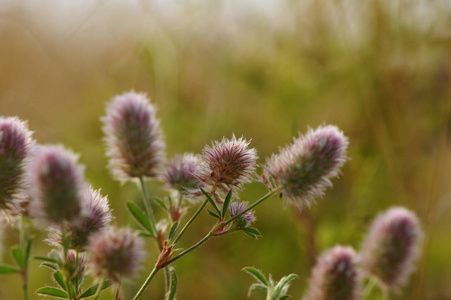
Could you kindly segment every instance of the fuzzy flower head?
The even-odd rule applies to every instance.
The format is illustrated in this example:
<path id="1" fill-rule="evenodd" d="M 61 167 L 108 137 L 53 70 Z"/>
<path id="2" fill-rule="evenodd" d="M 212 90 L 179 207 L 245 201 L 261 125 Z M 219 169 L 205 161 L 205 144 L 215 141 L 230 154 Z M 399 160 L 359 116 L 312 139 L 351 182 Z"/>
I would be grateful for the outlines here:
<path id="1" fill-rule="evenodd" d="M 36 217 L 42 221 L 56 225 L 62 224 L 66 222 L 70 224 L 79 224 L 84 214 L 87 201 L 87 186 L 84 180 L 84 167 L 77 163 L 77 156 L 72 153 L 61 146 L 41 146 L 36 152 L 31 166 L 31 170 L 29 175 L 30 189 L 29 193 L 31 197 L 30 210 L 33 217 Z"/>
<path id="2" fill-rule="evenodd" d="M 257 156 L 255 148 L 247 148 L 250 142 L 242 138 L 236 139 L 233 135 L 231 140 L 224 138 L 221 142 L 215 141 L 211 147 L 207 146 L 204 148 L 200 157 L 201 163 L 195 171 L 194 176 L 204 183 L 211 186 L 216 187 L 225 192 L 235 187 L 241 189 L 244 184 L 250 182 L 255 172 Z"/>
<path id="3" fill-rule="evenodd" d="M 64 255 L 62 251 L 58 253 L 60 262 L 66 261 L 65 269 L 66 273 L 70 279 L 77 277 L 78 277 L 81 281 L 83 277 L 85 272 L 86 266 L 86 254 L 84 253 L 79 253 L 78 258 L 78 262 L 76 256 L 77 254 L 75 250 L 71 249 L 69 249 L 67 253 L 67 255 L 66 260 L 63 259 Z"/>
<path id="4" fill-rule="evenodd" d="M 31 137 L 31 133 L 28 129 L 26 123 L 14 117 L 5 118 L 0 116 L 0 209 L 10 210 L 19 208 L 24 197 L 26 165 L 28 164 L 33 145 Z"/>
<path id="5" fill-rule="evenodd" d="M 130 229 L 120 229 L 112 227 L 107 231 L 91 238 L 88 248 L 88 252 L 90 255 L 90 263 L 93 274 L 97 277 L 101 277 L 118 282 L 123 277 L 130 277 L 135 275 L 139 269 L 145 258 L 144 243 L 142 239 Z"/>
<path id="6" fill-rule="evenodd" d="M 104 124 L 103 128 L 109 161 L 109 167 L 114 177 L 119 181 L 124 182 L 132 178 L 143 177 L 155 177 L 165 161 L 164 144 L 162 138 L 162 132 L 160 128 L 160 122 L 156 118 L 156 108 L 151 104 L 144 94 L 140 94 L 133 92 L 129 92 L 124 94 L 114 97 L 107 107 L 106 114 L 102 119 Z"/>
<path id="7" fill-rule="evenodd" d="M 249 211 L 241 215 L 238 219 L 238 227 L 242 228 L 250 226 L 252 223 L 256 221 L 256 219 L 254 211 Z M 247 208 L 248 204 L 247 202 L 232 202 L 229 207 L 229 214 L 231 218 L 232 218 L 244 211 Z"/>
<path id="8" fill-rule="evenodd" d="M 375 276 L 387 287 L 395 290 L 403 286 L 407 281 L 414 268 L 416 259 L 418 258 L 420 243 L 422 239 L 422 232 L 418 218 L 412 212 L 405 208 L 401 207 L 395 207 L 377 216 L 371 226 L 370 230 L 363 243 L 361 252 L 363 269 L 369 274 Z"/>
<path id="9" fill-rule="evenodd" d="M 312 271 L 312 276 L 309 282 L 309 289 L 303 300 L 353 300 L 362 299 L 361 280 L 361 276 L 357 268 L 357 255 L 351 247 L 336 246 L 321 254 L 316 265 Z"/>
<path id="10" fill-rule="evenodd" d="M 186 193 L 189 189 L 197 189 L 205 185 L 201 182 L 193 175 L 196 169 L 199 164 L 199 159 L 194 155 L 190 153 L 186 153 L 182 155 L 178 155 L 168 161 L 168 166 L 164 174 L 164 180 L 169 187 L 173 189 L 177 190 L 182 193 Z"/>
<path id="11" fill-rule="evenodd" d="M 279 154 L 271 156 L 266 162 L 264 169 L 265 178 L 268 180 L 267 184 L 269 189 L 280 188 L 281 192 L 284 196 L 298 205 L 306 204 L 310 205 L 314 199 L 323 195 L 326 188 L 332 186 L 330 179 L 339 175 L 340 169 L 346 160 L 346 151 L 348 144 L 348 140 L 336 126 L 319 126 L 316 130 L 309 129 L 306 135 L 300 136 L 291 144 L 280 150 Z"/>
<path id="12" fill-rule="evenodd" d="M 69 232 L 71 233 L 70 248 L 85 251 L 90 237 L 98 233 L 104 232 L 107 228 L 108 229 L 113 218 L 108 202 L 108 199 L 100 194 L 100 190 L 95 190 L 91 187 L 88 192 L 88 199 L 86 213 L 82 218 L 80 224 L 71 225 L 67 225 L 62 228 L 60 227 L 52 227 L 49 231 L 49 237 L 47 240 L 52 246 L 61 246 L 63 236 Z"/>

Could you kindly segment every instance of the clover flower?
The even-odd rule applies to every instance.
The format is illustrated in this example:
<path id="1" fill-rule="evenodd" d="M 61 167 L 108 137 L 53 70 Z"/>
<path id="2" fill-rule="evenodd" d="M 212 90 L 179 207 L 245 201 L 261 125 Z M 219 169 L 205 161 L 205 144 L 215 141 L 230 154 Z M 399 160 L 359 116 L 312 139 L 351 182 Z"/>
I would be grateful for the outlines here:
<path id="1" fill-rule="evenodd" d="M 177 155 L 168 161 L 168 166 L 164 174 L 164 180 L 169 187 L 179 191 L 186 194 L 190 189 L 197 189 L 205 185 L 201 182 L 193 175 L 199 163 L 199 159 L 194 155 L 190 153 L 185 153 L 182 155 Z"/>
<path id="2" fill-rule="evenodd" d="M 241 228 L 247 227 L 251 225 L 252 223 L 256 221 L 256 219 L 254 211 L 249 211 L 241 215 L 238 219 L 238 227 Z M 247 202 L 232 202 L 229 207 L 229 214 L 231 218 L 232 218 L 244 211 L 247 208 L 248 204 Z"/>
<path id="3" fill-rule="evenodd" d="M 300 136 L 291 144 L 280 150 L 280 154 L 274 154 L 266 160 L 266 165 L 263 167 L 267 185 L 270 190 L 279 188 L 282 194 L 297 205 L 305 204 L 310 205 L 315 198 L 323 195 L 326 188 L 332 186 L 330 179 L 338 175 L 342 166 L 346 160 L 346 149 L 348 145 L 348 140 L 336 126 L 327 125 L 329 126 L 321 126 L 314 130 L 310 128 L 305 136 Z"/>
<path id="4" fill-rule="evenodd" d="M 129 229 L 120 229 L 112 227 L 105 232 L 92 237 L 88 246 L 88 252 L 90 255 L 90 262 L 91 270 L 96 277 L 109 279 L 114 281 L 119 282 L 123 276 L 130 277 L 135 275 L 140 268 L 145 257 L 144 246 L 144 242 L 136 233 Z"/>
<path id="5" fill-rule="evenodd" d="M 32 133 L 28 129 L 26 123 L 15 117 L 0 117 L 0 209 L 7 210 L 16 210 L 20 209 L 21 203 L 25 197 L 25 183 L 24 183 L 27 167 L 33 146 L 33 142 L 31 138 Z"/>
<path id="6" fill-rule="evenodd" d="M 302 300 L 351 300 L 362 299 L 361 276 L 357 268 L 357 255 L 351 247 L 336 246 L 321 254 L 316 265 L 313 269 L 311 278 L 309 282 L 309 288 L 306 295 Z"/>
<path id="7" fill-rule="evenodd" d="M 363 243 L 361 252 L 362 262 L 362 267 L 367 273 L 376 277 L 389 289 L 395 290 L 403 286 L 407 281 L 414 269 L 415 263 L 419 254 L 419 248 L 422 237 L 422 232 L 418 218 L 412 212 L 405 208 L 401 207 L 394 207 L 383 213 L 378 215 L 373 222 L 369 231 Z"/>
<path id="8" fill-rule="evenodd" d="M 132 178 L 147 177 L 155 177 L 162 166 L 164 162 L 165 158 L 164 150 L 165 146 L 162 139 L 162 132 L 160 128 L 160 123 L 156 116 L 156 108 L 151 104 L 144 94 L 140 94 L 133 92 L 130 92 L 114 97 L 107 107 L 106 114 L 102 119 L 104 124 L 103 128 L 109 161 L 109 168 L 115 178 L 120 181 L 124 182 Z"/>
<path id="9" fill-rule="evenodd" d="M 79 224 L 82 220 L 84 214 L 87 201 L 87 186 L 84 180 L 84 167 L 76 163 L 78 158 L 75 154 L 60 146 L 40 146 L 37 150 L 32 163 L 29 176 L 31 201 L 30 206 L 30 211 L 32 215 L 42 221 L 56 225 L 60 225 L 66 222 L 70 224 Z"/>
<path id="10" fill-rule="evenodd" d="M 211 186 L 215 189 L 216 187 L 225 192 L 233 188 L 241 189 L 245 183 L 251 182 L 251 179 L 255 172 L 257 156 L 255 148 L 247 148 L 250 142 L 242 138 L 236 139 L 233 135 L 231 140 L 224 138 L 220 142 L 216 141 L 210 146 L 204 148 L 200 157 L 201 163 L 194 173 L 194 176 L 204 183 Z"/>

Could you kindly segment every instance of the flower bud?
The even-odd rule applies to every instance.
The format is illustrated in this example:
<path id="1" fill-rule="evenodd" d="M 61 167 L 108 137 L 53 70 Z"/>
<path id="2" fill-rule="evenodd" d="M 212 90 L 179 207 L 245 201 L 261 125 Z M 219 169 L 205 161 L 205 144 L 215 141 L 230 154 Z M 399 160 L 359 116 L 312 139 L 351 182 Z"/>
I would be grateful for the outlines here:
<path id="1" fill-rule="evenodd" d="M 235 220 L 234 222 L 238 228 L 244 228 L 250 226 L 253 222 L 257 221 L 255 216 L 254 211 L 248 211 Z M 248 204 L 247 202 L 232 202 L 229 207 L 229 214 L 231 218 L 232 218 L 244 211 L 247 208 Z"/>
<path id="2" fill-rule="evenodd" d="M 325 188 L 332 186 L 330 179 L 338 175 L 340 169 L 346 160 L 346 149 L 348 145 L 348 140 L 338 128 L 334 126 L 319 126 L 316 130 L 309 129 L 305 136 L 300 136 L 291 144 L 280 150 L 279 154 L 271 156 L 266 162 L 264 169 L 264 174 L 270 189 L 279 188 L 281 192 L 284 196 L 298 205 L 306 204 L 310 205 L 315 198 L 323 196 Z"/>
<path id="3" fill-rule="evenodd" d="M 106 111 L 106 116 L 102 118 L 104 125 L 103 130 L 105 134 L 105 140 L 107 147 L 107 155 L 110 159 L 109 163 L 109 167 L 114 177 L 119 181 L 124 182 L 132 178 L 139 177 L 155 177 L 158 170 L 162 167 L 165 157 L 164 150 L 165 146 L 162 140 L 162 133 L 160 127 L 160 122 L 156 118 L 156 108 L 151 104 L 144 94 L 140 94 L 133 92 L 129 92 L 115 97 L 108 105 Z"/>
<path id="4" fill-rule="evenodd" d="M 405 284 L 414 269 L 415 262 L 418 257 L 420 243 L 422 239 L 422 232 L 419 221 L 415 215 L 407 209 L 402 207 L 395 207 L 377 216 L 372 224 L 368 234 L 363 243 L 361 252 L 362 262 L 362 267 L 367 273 L 376 277 L 387 287 L 395 290 Z"/>

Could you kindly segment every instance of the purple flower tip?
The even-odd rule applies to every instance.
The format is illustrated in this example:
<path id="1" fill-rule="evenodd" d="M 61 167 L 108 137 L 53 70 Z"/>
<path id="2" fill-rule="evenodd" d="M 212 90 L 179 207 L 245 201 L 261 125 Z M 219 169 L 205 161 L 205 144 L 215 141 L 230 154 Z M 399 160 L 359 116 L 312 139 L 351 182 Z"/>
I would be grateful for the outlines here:
<path id="1" fill-rule="evenodd" d="M 250 226 L 252 223 L 256 221 L 256 219 L 254 211 L 248 211 L 239 217 L 238 227 L 242 228 Z M 229 214 L 231 218 L 232 218 L 244 211 L 247 208 L 248 204 L 247 202 L 232 202 L 229 207 Z"/>
<path id="2" fill-rule="evenodd" d="M 375 276 L 388 288 L 395 290 L 403 286 L 407 281 L 415 266 L 415 262 L 419 254 L 419 247 L 423 236 L 419 220 L 412 212 L 405 208 L 401 207 L 394 207 L 376 217 L 372 224 L 368 234 L 363 243 L 361 253 L 363 269 L 370 275 Z"/>
<path id="3" fill-rule="evenodd" d="M 357 255 L 351 247 L 336 246 L 321 254 L 316 265 L 312 271 L 312 276 L 309 282 L 309 288 L 306 295 L 302 300 L 353 300 L 362 299 L 361 276 L 357 268 Z"/>
<path id="4" fill-rule="evenodd" d="M 115 178 L 123 182 L 136 177 L 155 177 L 165 161 L 164 144 L 162 138 L 162 132 L 160 128 L 160 122 L 156 118 L 156 108 L 151 104 L 144 94 L 140 94 L 133 92 L 129 92 L 124 94 L 114 97 L 107 107 L 106 112 L 106 116 L 102 118 L 104 125 L 103 130 L 105 134 L 105 140 L 107 147 L 107 155 L 110 159 L 109 166 L 112 173 Z"/>
<path id="5" fill-rule="evenodd" d="M 327 125 L 329 126 L 321 126 L 314 130 L 310 128 L 305 136 L 300 136 L 291 144 L 280 150 L 279 154 L 271 156 L 266 162 L 264 168 L 264 172 L 267 183 L 269 189 L 279 189 L 284 196 L 298 205 L 306 204 L 310 205 L 315 198 L 323 195 L 326 188 L 332 186 L 330 179 L 339 175 L 340 169 L 346 160 L 346 151 L 348 144 L 348 140 L 336 126 Z"/>
<path id="6" fill-rule="evenodd" d="M 167 169 L 164 174 L 164 180 L 169 187 L 178 191 L 186 194 L 191 189 L 198 189 L 205 185 L 201 182 L 193 175 L 199 163 L 199 159 L 194 155 L 190 153 L 185 153 L 182 155 L 177 155 L 173 158 L 169 160 Z"/>

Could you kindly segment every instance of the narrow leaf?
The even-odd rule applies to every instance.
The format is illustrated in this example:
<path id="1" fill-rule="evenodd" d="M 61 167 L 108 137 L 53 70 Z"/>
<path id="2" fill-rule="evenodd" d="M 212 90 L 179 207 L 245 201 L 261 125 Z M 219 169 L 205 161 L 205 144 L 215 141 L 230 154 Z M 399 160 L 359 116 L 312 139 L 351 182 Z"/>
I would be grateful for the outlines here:
<path id="1" fill-rule="evenodd" d="M 22 269 L 24 269 L 24 267 L 22 261 L 22 253 L 21 249 L 17 246 L 16 246 L 11 249 L 12 255 L 18 266 Z"/>
<path id="2" fill-rule="evenodd" d="M 248 297 L 250 297 L 250 296 L 253 292 L 260 291 L 266 291 L 267 289 L 268 288 L 264 285 L 259 283 L 255 283 L 251 285 L 248 291 Z"/>
<path id="3" fill-rule="evenodd" d="M 128 209 L 131 214 L 140 225 L 145 229 L 152 235 L 154 236 L 156 234 L 153 229 L 148 219 L 145 215 L 136 205 L 131 202 L 127 202 L 126 205 Z"/>
<path id="4" fill-rule="evenodd" d="M 242 230 L 248 233 L 250 233 L 256 236 L 262 236 L 262 234 L 255 228 L 249 227 L 245 227 L 247 228 L 243 228 Z"/>
<path id="5" fill-rule="evenodd" d="M 63 290 L 65 290 L 67 289 L 66 286 L 63 274 L 59 271 L 58 271 L 53 274 L 53 277 L 55 280 Z"/>
<path id="6" fill-rule="evenodd" d="M 25 259 L 25 269 L 27 268 L 30 256 L 31 256 L 31 251 L 33 243 L 33 239 L 31 237 L 28 241 L 26 248 Z"/>
<path id="7" fill-rule="evenodd" d="M 179 222 L 175 222 L 171 228 L 169 233 L 168 240 L 170 240 L 171 241 L 175 234 L 178 228 Z"/>
<path id="8" fill-rule="evenodd" d="M 5 274 L 18 273 L 20 270 L 17 268 L 13 266 L 5 265 L 0 265 L 0 274 Z"/>
<path id="9" fill-rule="evenodd" d="M 268 286 L 268 282 L 265 277 L 260 270 L 257 269 L 252 267 L 246 267 L 242 269 L 251 275 L 261 283 L 265 286 L 267 287 Z"/>
<path id="10" fill-rule="evenodd" d="M 81 298 L 87 298 L 95 295 L 96 292 L 98 287 L 98 284 L 95 284 L 87 289 L 80 297 Z M 102 286 L 102 291 L 112 285 L 112 282 L 108 281 L 105 281 Z"/>
<path id="11" fill-rule="evenodd" d="M 221 215 L 221 213 L 217 206 L 215 202 L 207 192 L 201 188 L 200 189 L 201 191 L 208 200 L 212 206 L 213 206 L 216 211 L 218 215 Z"/>
<path id="12" fill-rule="evenodd" d="M 158 205 L 163 209 L 166 211 L 168 210 L 167 206 L 166 205 L 161 199 L 154 197 L 153 198 Z"/>
<path id="13" fill-rule="evenodd" d="M 214 212 L 208 209 L 207 208 L 207 212 L 214 217 L 218 218 L 219 220 L 220 218 L 220 216 Z"/>
<path id="14" fill-rule="evenodd" d="M 244 233 L 250 237 L 254 239 L 258 239 L 258 237 L 252 233 L 248 232 L 243 230 Z"/>
<path id="15" fill-rule="evenodd" d="M 60 289 L 52 287 L 43 287 L 36 291 L 37 294 L 39 295 L 52 296 L 58 298 L 68 298 L 68 296 L 66 292 Z"/>
<path id="16" fill-rule="evenodd" d="M 35 256 L 34 259 L 39 260 L 40 260 L 48 262 L 57 264 L 59 263 L 58 260 L 48 257 L 40 256 Z"/>
<path id="17" fill-rule="evenodd" d="M 150 233 L 143 231 L 139 231 L 138 234 L 140 237 L 147 237 L 145 238 L 153 237 Z"/>
<path id="18" fill-rule="evenodd" d="M 225 198 L 222 210 L 222 215 L 220 215 L 224 218 L 228 209 L 230 202 L 232 194 L 232 190 L 230 190 Z"/>
<path id="19" fill-rule="evenodd" d="M 45 266 L 53 270 L 57 271 L 58 269 L 57 265 L 56 265 L 52 263 L 47 262 L 43 262 L 41 265 L 41 266 Z"/>
<path id="20" fill-rule="evenodd" d="M 175 298 L 177 288 L 177 284 L 178 282 L 177 277 L 175 271 L 173 267 L 171 267 L 169 268 L 170 276 L 170 284 L 168 292 L 166 295 L 166 296 L 165 300 L 174 300 Z"/>

